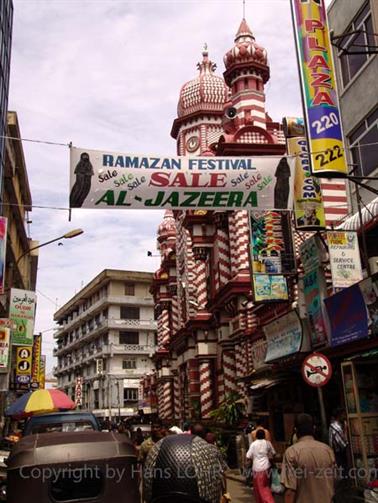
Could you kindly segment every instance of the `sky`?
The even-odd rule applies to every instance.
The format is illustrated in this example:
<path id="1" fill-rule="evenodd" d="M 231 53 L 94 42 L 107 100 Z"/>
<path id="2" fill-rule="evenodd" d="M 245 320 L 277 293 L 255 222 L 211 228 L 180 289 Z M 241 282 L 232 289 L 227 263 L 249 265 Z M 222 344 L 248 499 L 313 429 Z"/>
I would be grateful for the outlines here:
<path id="1" fill-rule="evenodd" d="M 14 0 L 14 18 L 9 109 L 17 112 L 22 138 L 93 149 L 135 154 L 176 155 L 176 145 L 170 134 L 182 85 L 197 76 L 196 64 L 200 61 L 204 42 L 208 45 L 210 59 L 217 64 L 216 74 L 220 75 L 224 72 L 223 55 L 233 47 L 234 38 L 243 16 L 243 0 Z M 76 238 L 63 240 L 40 249 L 37 288 L 38 299 L 35 332 L 43 332 L 43 351 L 47 355 L 48 371 L 55 363 L 52 354 L 53 346 L 53 313 L 105 268 L 154 271 L 159 267 L 159 256 L 147 257 L 148 250 L 156 254 L 156 231 L 164 213 L 158 210 L 73 210 L 70 222 L 68 213 L 69 179 L 69 148 L 64 146 L 22 141 L 33 201 L 33 210 L 30 215 L 30 236 L 42 243 L 58 237 L 73 229 L 82 228 L 85 232 Z M 272 78 L 266 86 L 266 110 L 274 120 L 281 120 L 283 116 L 302 116 L 300 95 L 289 0 L 246 0 L 245 16 L 259 44 L 267 49 Z"/>

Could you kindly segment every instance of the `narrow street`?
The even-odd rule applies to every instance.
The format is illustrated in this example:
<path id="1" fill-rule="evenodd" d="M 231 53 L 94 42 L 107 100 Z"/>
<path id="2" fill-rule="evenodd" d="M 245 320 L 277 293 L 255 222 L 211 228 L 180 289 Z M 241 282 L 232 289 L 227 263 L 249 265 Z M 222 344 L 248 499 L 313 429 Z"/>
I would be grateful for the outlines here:
<path id="1" fill-rule="evenodd" d="M 237 480 L 237 477 L 229 478 L 228 476 L 227 481 L 227 489 L 231 496 L 231 503 L 255 503 L 255 499 L 253 495 L 253 489 L 246 486 L 244 482 Z M 275 503 L 283 503 L 283 497 L 279 495 L 274 495 Z"/>

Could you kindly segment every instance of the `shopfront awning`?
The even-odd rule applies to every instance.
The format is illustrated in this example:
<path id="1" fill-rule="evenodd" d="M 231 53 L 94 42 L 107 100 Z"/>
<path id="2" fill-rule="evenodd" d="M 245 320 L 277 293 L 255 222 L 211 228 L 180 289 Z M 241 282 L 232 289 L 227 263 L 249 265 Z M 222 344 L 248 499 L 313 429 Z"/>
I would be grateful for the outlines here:
<path id="1" fill-rule="evenodd" d="M 348 360 L 360 359 L 369 358 L 378 358 L 378 348 L 374 348 L 374 349 L 369 350 L 362 353 L 358 353 L 346 359 Z"/>
<path id="2" fill-rule="evenodd" d="M 363 225 L 365 226 L 374 222 L 378 222 L 378 197 L 361 209 L 362 219 Z M 345 220 L 343 223 L 336 227 L 336 230 L 354 231 L 358 231 L 360 228 L 360 217 L 358 212 L 353 215 Z"/>
<path id="3" fill-rule="evenodd" d="M 282 379 L 276 378 L 278 379 L 262 379 L 254 381 L 250 387 L 250 389 L 254 391 L 259 390 L 267 389 L 272 387 L 278 384 L 284 380 Z"/>

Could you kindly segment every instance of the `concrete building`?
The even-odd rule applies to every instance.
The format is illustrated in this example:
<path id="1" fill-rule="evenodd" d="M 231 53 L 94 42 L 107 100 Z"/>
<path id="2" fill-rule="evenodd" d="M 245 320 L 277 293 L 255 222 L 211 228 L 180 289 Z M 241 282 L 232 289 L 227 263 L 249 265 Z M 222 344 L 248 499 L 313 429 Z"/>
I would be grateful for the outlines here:
<path id="1" fill-rule="evenodd" d="M 7 129 L 7 120 L 8 98 L 9 87 L 10 65 L 13 17 L 13 4 L 12 0 L 2 0 L 0 3 L 0 32 L 1 36 L 0 43 L 0 66 L 1 70 L 0 75 L 0 193 L 2 188 L 4 165 L 4 151 L 5 141 L 4 137 Z"/>
<path id="2" fill-rule="evenodd" d="M 334 0 L 328 10 L 328 19 L 333 41 L 333 48 L 343 126 L 349 162 L 358 165 L 354 174 L 360 176 L 378 176 L 378 95 L 377 91 L 378 71 L 378 36 L 374 36 L 378 31 L 378 2 L 374 0 Z M 361 188 L 361 198 L 366 205 L 378 196 Z M 353 210 L 357 211 L 355 195 L 355 185 L 351 183 Z M 378 180 L 365 182 L 369 185 L 378 189 Z"/>
<path id="3" fill-rule="evenodd" d="M 138 272 L 105 269 L 55 313 L 54 319 L 60 327 L 55 335 L 57 346 L 53 353 L 58 359 L 58 364 L 55 370 L 59 388 L 64 390 L 75 400 L 81 393 L 81 408 L 93 411 L 99 416 L 126 416 L 135 414 L 142 405 L 139 389 L 140 378 L 152 372 L 153 364 L 151 358 L 155 351 L 156 323 L 154 316 L 153 298 L 149 292 L 152 280 L 152 273 Z"/>
<path id="4" fill-rule="evenodd" d="M 353 174 L 362 177 L 378 177 L 378 94 L 377 90 L 378 72 L 378 36 L 373 34 L 378 34 L 378 2 L 374 0 L 334 0 L 328 10 L 329 25 L 332 32 L 334 57 L 341 111 L 348 161 L 356 166 Z M 363 252 L 363 263 L 369 262 L 369 273 L 378 272 L 378 180 L 364 178 L 361 183 L 368 185 L 373 191 L 365 189 L 351 181 L 350 188 L 353 214 L 343 224 L 342 229 L 358 231 L 361 237 L 361 248 Z M 363 235 L 360 223 L 360 216 L 358 212 L 356 187 L 358 189 L 361 202 L 361 215 L 364 228 Z"/>
<path id="5" fill-rule="evenodd" d="M 2 202 L 3 206 L 2 216 L 7 217 L 7 232 L 5 262 L 4 294 L 0 296 L 0 318 L 9 318 L 9 304 L 11 288 L 16 288 L 35 291 L 38 265 L 38 250 L 29 253 L 30 249 L 38 245 L 38 241 L 33 241 L 30 236 L 30 214 L 32 210 L 32 201 L 22 143 L 18 140 L 22 137 L 16 112 L 7 112 L 7 138 L 5 144 Z M 15 351 L 11 350 L 8 368 L 2 369 L 0 376 L 0 391 L 7 391 L 9 385 L 12 390 L 17 388 L 12 370 L 15 365 Z M 11 401 L 15 396 L 9 392 L 7 400 Z"/>

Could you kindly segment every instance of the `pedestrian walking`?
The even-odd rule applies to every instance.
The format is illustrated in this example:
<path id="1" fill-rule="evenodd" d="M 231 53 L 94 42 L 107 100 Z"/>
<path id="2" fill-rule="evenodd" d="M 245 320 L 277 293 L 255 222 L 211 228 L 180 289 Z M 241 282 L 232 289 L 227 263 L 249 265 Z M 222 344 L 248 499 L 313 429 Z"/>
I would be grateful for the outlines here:
<path id="1" fill-rule="evenodd" d="M 327 444 L 314 440 L 314 426 L 312 417 L 307 414 L 301 414 L 296 417 L 295 425 L 298 441 L 285 451 L 282 465 L 281 482 L 285 488 L 285 503 L 331 503 L 334 493 L 335 467 L 335 458 L 332 450 Z"/>
<path id="2" fill-rule="evenodd" d="M 346 419 L 344 410 L 340 408 L 334 410 L 331 421 L 329 429 L 329 446 L 333 449 L 335 456 L 336 463 L 338 470 L 340 478 L 345 478 L 347 475 L 348 469 L 347 452 L 348 442 L 344 427 L 345 419 Z"/>
<path id="3" fill-rule="evenodd" d="M 263 430 L 265 434 L 265 440 L 271 442 L 271 435 L 268 429 L 265 428 L 265 422 L 263 418 L 259 418 L 256 422 L 256 427 L 252 430 L 251 434 L 252 442 L 256 440 L 256 435 L 259 430 Z"/>
<path id="4" fill-rule="evenodd" d="M 270 470 L 272 461 L 275 455 L 275 451 L 270 441 L 265 439 L 265 433 L 264 429 L 259 429 L 256 433 L 256 440 L 253 441 L 248 450 L 246 458 L 253 461 L 252 462 L 253 484 L 256 503 L 274 503 L 274 499 L 270 487 Z"/>

